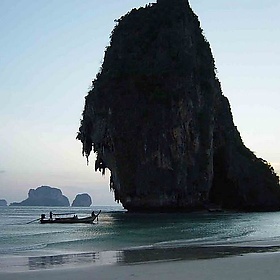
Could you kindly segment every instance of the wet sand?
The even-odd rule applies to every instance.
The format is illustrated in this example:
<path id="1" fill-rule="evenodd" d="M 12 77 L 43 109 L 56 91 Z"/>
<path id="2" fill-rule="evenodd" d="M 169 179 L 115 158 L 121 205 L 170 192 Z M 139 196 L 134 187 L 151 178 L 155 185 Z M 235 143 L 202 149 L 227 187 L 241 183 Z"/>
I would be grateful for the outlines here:
<path id="1" fill-rule="evenodd" d="M 121 250 L 119 251 L 109 251 L 63 254 L 50 255 L 16 256 L 10 256 L 0 257 L 0 272 L 25 272 L 30 271 L 68 268 L 84 266 L 124 265 L 133 265 L 145 263 L 179 261 L 185 261 L 211 259 L 239 256 L 252 253 L 257 253 L 280 252 L 280 246 L 276 245 L 261 244 L 247 245 L 243 245 L 239 244 L 238 246 L 229 245 L 217 246 L 219 245 L 205 246 L 169 247 L 156 248 L 156 247 Z"/>
<path id="2" fill-rule="evenodd" d="M 0 280 L 31 280 L 35 279 L 46 280 L 52 279 L 59 280 L 86 279 L 111 280 L 123 280 L 127 279 L 150 280 L 184 279 L 191 280 L 195 279 L 204 280 L 225 280 L 250 280 L 248 279 L 261 280 L 265 279 L 274 280 L 279 279 L 280 275 L 280 253 L 255 253 L 253 254 L 247 254 L 243 256 L 237 256 L 221 258 L 199 260 L 177 261 L 166 261 L 142 263 L 131 265 L 126 264 L 120 265 L 113 264 L 99 265 L 75 266 L 71 268 L 45 269 L 22 272 L 0 273 Z"/>
<path id="3" fill-rule="evenodd" d="M 172 279 L 197 279 L 201 280 L 234 279 L 248 280 L 269 279 L 269 280 L 280 279 L 280 246 L 219 246 L 197 247 L 167 248 L 155 248 L 135 250 L 115 251 L 111 251 L 96 253 L 73 254 L 50 256 L 16 257 L 12 258 L 0 259 L 0 280 L 15 280 L 19 279 L 23 280 L 36 279 L 44 280 L 55 279 L 67 280 L 76 279 L 112 279 L 119 280 L 129 279 L 150 280 L 159 279 L 163 280 Z"/>

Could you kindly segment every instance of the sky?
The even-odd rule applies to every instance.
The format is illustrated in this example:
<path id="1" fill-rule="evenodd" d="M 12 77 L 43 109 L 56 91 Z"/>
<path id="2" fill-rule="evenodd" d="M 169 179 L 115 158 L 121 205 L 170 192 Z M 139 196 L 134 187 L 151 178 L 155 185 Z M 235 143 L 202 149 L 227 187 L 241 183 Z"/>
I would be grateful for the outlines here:
<path id="1" fill-rule="evenodd" d="M 94 155 L 92 155 L 88 167 L 81 153 L 81 143 L 75 139 L 77 134 L 84 104 L 84 98 L 102 63 L 105 48 L 109 43 L 109 36 L 115 24 L 114 20 L 119 18 L 134 7 L 144 6 L 149 1 L 139 0 L 0 0 L 0 199 L 6 199 L 9 203 L 27 198 L 28 190 L 43 185 L 58 187 L 72 201 L 76 194 L 86 192 L 91 195 L 94 205 L 115 205 L 113 193 L 109 189 L 109 173 L 105 176 L 94 172 Z M 199 17 L 205 35 L 210 43 L 215 60 L 224 95 L 228 97 L 231 105 L 234 121 L 240 132 L 244 142 L 258 157 L 262 157 L 272 164 L 276 171 L 280 174 L 280 127 L 278 122 L 280 118 L 280 84 L 279 80 L 280 66 L 280 0 L 213 0 L 190 0 L 191 7 Z"/>

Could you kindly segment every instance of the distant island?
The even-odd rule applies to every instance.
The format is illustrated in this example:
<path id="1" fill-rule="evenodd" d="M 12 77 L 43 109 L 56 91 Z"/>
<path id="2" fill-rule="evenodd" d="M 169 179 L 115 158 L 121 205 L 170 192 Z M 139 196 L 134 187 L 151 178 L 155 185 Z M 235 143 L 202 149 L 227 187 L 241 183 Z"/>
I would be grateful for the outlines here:
<path id="1" fill-rule="evenodd" d="M 74 201 L 73 201 L 71 206 L 74 207 L 87 207 L 91 206 L 92 202 L 90 195 L 86 194 L 88 193 L 82 193 L 84 194 L 79 194 L 75 197 Z"/>
<path id="2" fill-rule="evenodd" d="M 65 196 L 63 195 L 61 190 L 60 189 L 48 186 L 41 186 L 34 190 L 35 189 L 30 189 L 28 193 L 28 198 L 24 200 L 21 202 L 15 202 L 10 204 L 10 206 L 70 206 L 69 199 Z"/>
<path id="3" fill-rule="evenodd" d="M 4 199 L 0 199 L 0 206 L 7 206 L 7 201 Z"/>
<path id="4" fill-rule="evenodd" d="M 60 189 L 54 187 L 46 186 L 41 186 L 36 189 L 30 189 L 28 193 L 28 198 L 20 202 L 14 202 L 9 205 L 11 206 L 59 206 L 66 207 L 70 206 L 69 199 L 64 195 Z M 81 194 L 77 194 L 71 205 L 73 207 L 88 207 L 92 205 L 92 200 L 89 194 L 85 193 Z M 7 206 L 7 201 L 1 198 L 0 202 L 0 206 Z"/>

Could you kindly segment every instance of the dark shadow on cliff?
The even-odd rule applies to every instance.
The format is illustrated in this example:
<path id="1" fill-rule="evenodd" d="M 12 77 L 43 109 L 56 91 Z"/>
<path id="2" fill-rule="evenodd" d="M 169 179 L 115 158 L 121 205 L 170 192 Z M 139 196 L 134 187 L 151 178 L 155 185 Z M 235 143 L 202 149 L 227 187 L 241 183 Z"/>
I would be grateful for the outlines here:
<path id="1" fill-rule="evenodd" d="M 212 202 L 227 209 L 252 210 L 280 210 L 280 195 L 279 180 L 272 167 L 265 161 L 256 157 L 244 144 L 234 123 L 228 99 L 222 93 L 209 43 L 204 36 L 198 19 L 191 9 L 187 0 L 158 0 L 156 4 L 151 4 L 139 9 L 134 9 L 120 19 L 112 32 L 110 45 L 106 49 L 102 66 L 93 83 L 92 88 L 86 97 L 81 125 L 77 138 L 83 143 L 83 154 L 88 158 L 92 151 L 97 154 L 95 170 L 104 173 L 107 167 L 111 172 L 110 187 L 114 192 L 116 200 L 121 202 L 125 208 L 131 211 L 185 211 L 203 209 Z"/>

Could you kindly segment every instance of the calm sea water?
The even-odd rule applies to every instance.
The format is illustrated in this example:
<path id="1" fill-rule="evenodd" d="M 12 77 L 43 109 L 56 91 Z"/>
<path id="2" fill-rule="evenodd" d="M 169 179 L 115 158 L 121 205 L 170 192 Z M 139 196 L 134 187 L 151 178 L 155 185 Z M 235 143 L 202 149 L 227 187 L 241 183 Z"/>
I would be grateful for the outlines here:
<path id="1" fill-rule="evenodd" d="M 29 263 L 32 257 L 60 256 L 64 255 L 73 256 L 77 254 L 86 256 L 100 252 L 111 254 L 118 251 L 148 248 L 176 248 L 190 246 L 247 244 L 280 244 L 280 212 L 264 213 L 193 213 L 171 214 L 128 214 L 120 207 L 113 206 L 111 207 L 96 207 L 94 211 L 102 210 L 97 223 L 91 225 L 85 224 L 41 224 L 37 222 L 26 224 L 30 221 L 40 217 L 42 213 L 47 213 L 51 210 L 46 207 L 0 207 L 0 261 L 18 257 L 29 257 Z M 79 216 L 88 216 L 93 208 L 52 208 L 53 213 L 75 212 Z"/>

